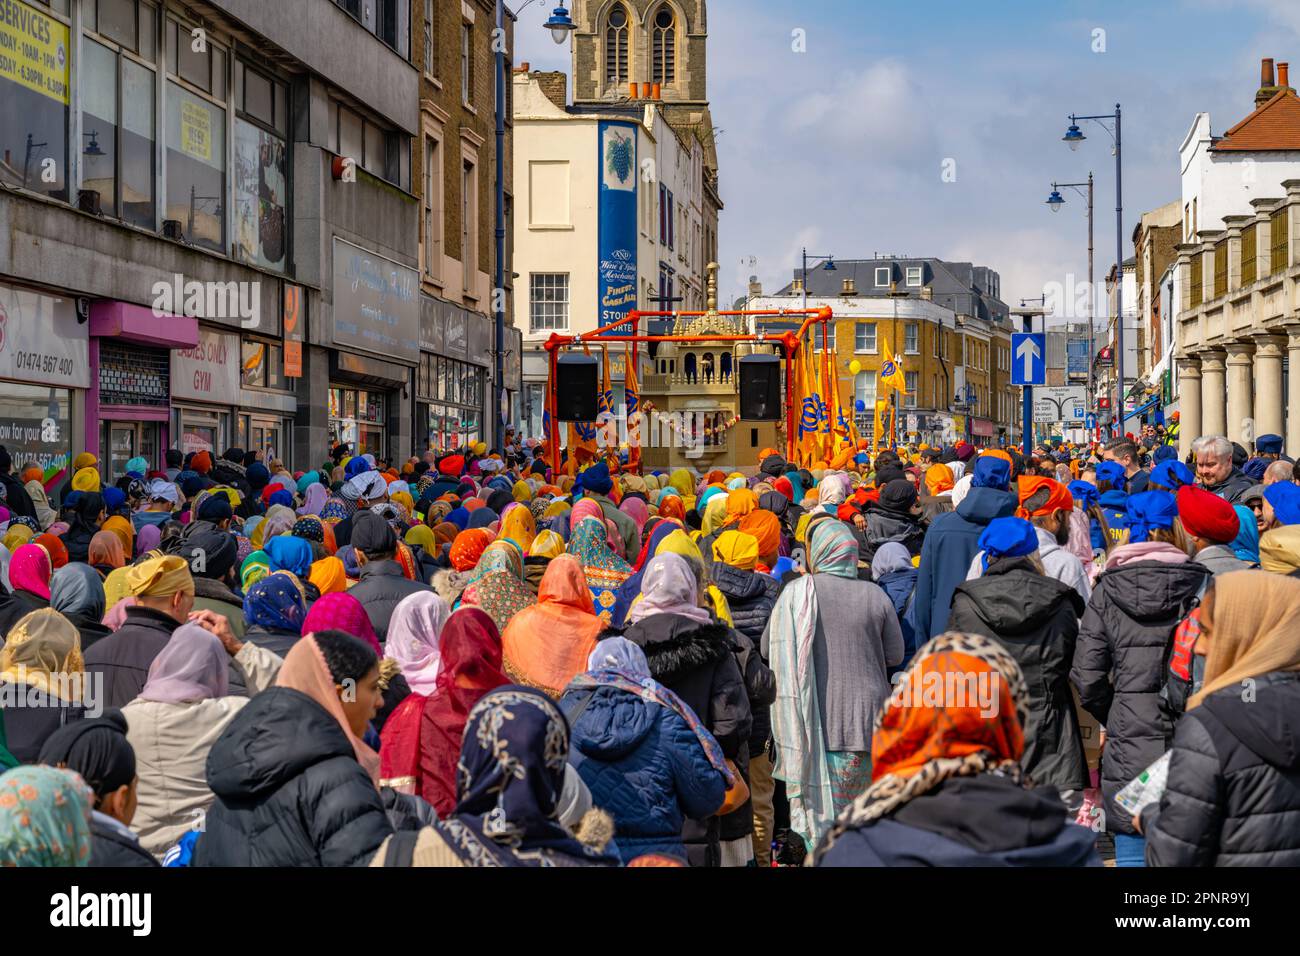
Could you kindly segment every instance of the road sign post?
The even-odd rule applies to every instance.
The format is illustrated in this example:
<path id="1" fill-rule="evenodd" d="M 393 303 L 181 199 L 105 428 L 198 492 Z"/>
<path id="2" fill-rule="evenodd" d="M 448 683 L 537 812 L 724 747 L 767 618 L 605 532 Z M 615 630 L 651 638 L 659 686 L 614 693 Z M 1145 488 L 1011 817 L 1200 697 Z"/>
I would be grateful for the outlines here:
<path id="1" fill-rule="evenodd" d="M 1026 456 L 1032 454 L 1034 413 L 1033 402 L 1033 385 L 1045 385 L 1046 359 L 1046 334 L 1031 332 L 1033 316 L 1042 312 L 1034 310 L 1015 310 L 1023 317 L 1024 333 L 1013 333 L 1011 347 L 1012 384 L 1022 386 L 1023 392 L 1022 418 L 1023 422 L 1023 451 Z"/>

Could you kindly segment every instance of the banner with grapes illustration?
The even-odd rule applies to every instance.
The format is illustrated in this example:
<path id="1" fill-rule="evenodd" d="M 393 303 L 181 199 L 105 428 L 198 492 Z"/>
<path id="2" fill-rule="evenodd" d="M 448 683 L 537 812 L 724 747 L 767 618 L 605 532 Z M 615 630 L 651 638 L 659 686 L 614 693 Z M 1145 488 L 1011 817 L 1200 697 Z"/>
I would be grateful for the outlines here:
<path id="1" fill-rule="evenodd" d="M 637 151 L 637 128 L 635 124 L 602 121 L 599 125 L 600 161 L 601 173 L 598 202 L 598 288 L 600 299 L 599 325 L 604 326 L 626 317 L 637 306 L 637 186 L 638 174 Z M 626 334 L 634 330 L 621 326 L 609 334 Z"/>

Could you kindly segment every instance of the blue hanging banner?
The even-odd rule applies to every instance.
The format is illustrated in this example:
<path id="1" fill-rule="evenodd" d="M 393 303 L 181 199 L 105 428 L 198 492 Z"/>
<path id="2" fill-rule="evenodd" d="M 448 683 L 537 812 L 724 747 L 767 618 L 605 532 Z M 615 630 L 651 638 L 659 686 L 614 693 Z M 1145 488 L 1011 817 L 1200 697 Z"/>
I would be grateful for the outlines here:
<path id="1" fill-rule="evenodd" d="M 637 128 L 636 124 L 601 121 L 599 125 L 599 165 L 601 173 L 598 202 L 598 285 L 600 312 L 597 325 L 602 327 L 626 317 L 637 305 L 638 270 L 637 265 Z M 636 332 L 630 326 L 622 326 L 607 334 L 622 335 Z"/>

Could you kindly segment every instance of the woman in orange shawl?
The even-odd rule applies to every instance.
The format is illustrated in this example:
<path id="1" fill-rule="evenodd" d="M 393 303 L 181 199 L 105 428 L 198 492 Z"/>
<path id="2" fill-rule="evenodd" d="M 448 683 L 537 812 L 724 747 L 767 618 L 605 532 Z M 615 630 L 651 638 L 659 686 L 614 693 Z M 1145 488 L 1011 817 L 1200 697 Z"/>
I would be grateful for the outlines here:
<path id="1" fill-rule="evenodd" d="M 594 602 L 579 559 L 564 553 L 551 561 L 540 583 L 537 603 L 514 615 L 502 635 L 504 671 L 515 682 L 537 688 L 558 701 L 572 677 L 586 671 L 588 658 L 605 626 L 601 618 L 596 615 Z"/>
<path id="2" fill-rule="evenodd" d="M 1060 866 L 1098 864 L 1092 831 L 1066 822 L 1058 800 L 1039 797 L 1021 771 L 1028 694 L 1024 677 L 1015 660 L 997 641 L 977 635 L 948 632 L 931 640 L 918 651 L 878 715 L 872 742 L 872 784 L 846 807 L 821 838 L 813 859 L 817 865 L 862 865 L 870 859 L 887 864 L 894 852 L 920 863 L 939 863 L 917 847 L 931 846 L 946 859 L 973 864 L 1004 862 Z M 972 846 L 958 834 L 969 827 L 967 794 L 979 797 L 979 805 L 1027 819 L 1056 819 L 1055 829 L 1025 830 L 1022 841 L 994 851 Z M 937 846 L 927 827 L 924 844 L 911 835 L 920 831 L 909 820 L 923 819 L 945 823 L 946 846 Z M 982 688 L 977 696 L 933 694 L 933 687 L 951 687 L 954 678 Z M 898 811 L 910 806 L 916 811 L 911 817 Z M 890 821 L 890 828 L 876 828 L 878 821 Z"/>

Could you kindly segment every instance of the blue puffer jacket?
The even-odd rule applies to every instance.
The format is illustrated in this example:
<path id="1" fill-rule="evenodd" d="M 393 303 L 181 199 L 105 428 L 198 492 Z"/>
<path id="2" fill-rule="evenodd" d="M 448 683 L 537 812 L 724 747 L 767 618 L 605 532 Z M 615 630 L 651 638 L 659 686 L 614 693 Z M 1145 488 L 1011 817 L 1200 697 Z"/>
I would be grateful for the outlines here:
<path id="1" fill-rule="evenodd" d="M 653 701 L 610 687 L 600 687 L 572 726 L 570 760 L 589 789 L 594 804 L 615 818 L 617 845 L 624 863 L 649 852 L 662 853 L 686 860 L 687 854 L 681 835 L 685 818 L 706 819 L 722 805 L 726 787 L 723 775 L 710 764 L 695 733 L 677 713 Z M 567 715 L 576 712 L 589 691 L 571 689 L 560 702 Z"/>
<path id="2" fill-rule="evenodd" d="M 888 676 L 892 677 L 894 673 L 901 672 L 919 647 L 919 642 L 912 622 L 913 618 L 912 608 L 914 604 L 914 597 L 919 571 L 915 568 L 909 568 L 883 574 L 876 582 L 887 594 L 898 616 L 904 643 L 904 657 L 902 663 L 897 666 L 888 669 Z"/>

